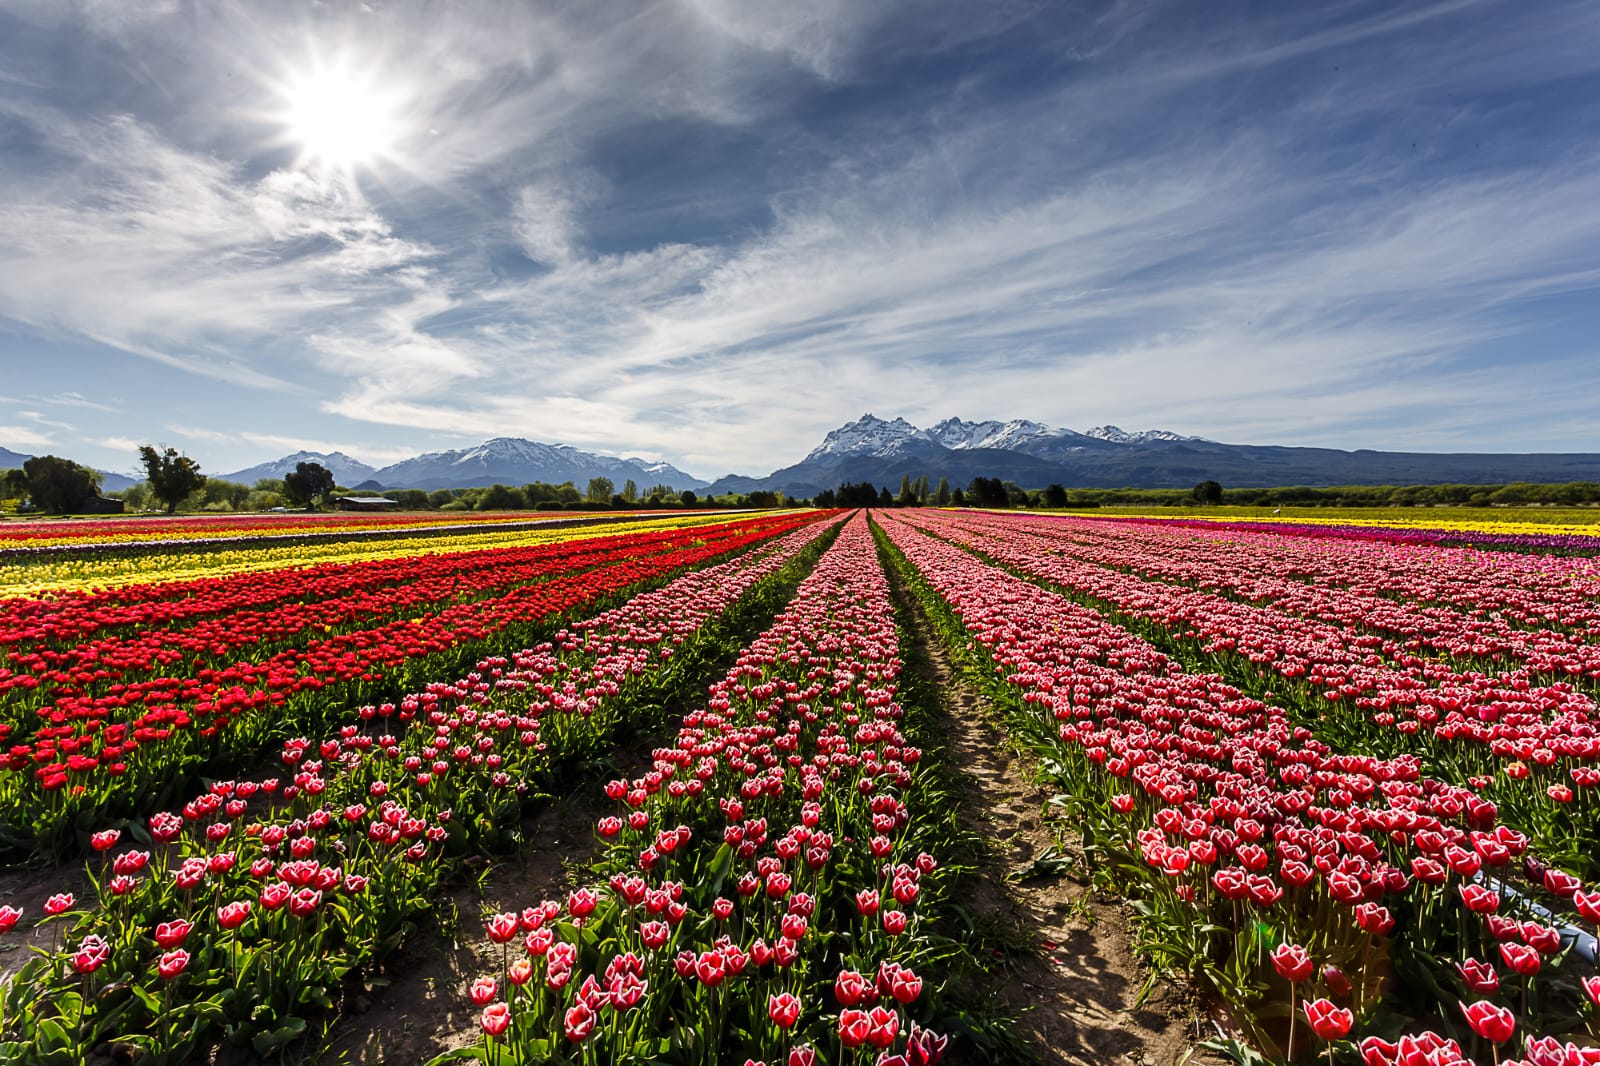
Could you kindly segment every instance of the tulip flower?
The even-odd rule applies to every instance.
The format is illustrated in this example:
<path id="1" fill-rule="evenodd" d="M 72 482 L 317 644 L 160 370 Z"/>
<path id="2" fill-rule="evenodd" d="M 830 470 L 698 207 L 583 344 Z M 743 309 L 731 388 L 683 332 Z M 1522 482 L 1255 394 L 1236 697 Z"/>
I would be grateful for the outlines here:
<path id="1" fill-rule="evenodd" d="M 854 1007 L 866 1002 L 870 1003 L 876 996 L 876 992 L 872 984 L 861 974 L 855 971 L 843 970 L 837 975 L 834 987 L 835 998 L 843 1007 Z"/>
<path id="2" fill-rule="evenodd" d="M 866 1011 L 854 1008 L 847 1008 L 840 1012 L 838 1025 L 839 1037 L 844 1047 L 854 1049 L 865 1043 L 873 1029 L 872 1020 Z"/>
<path id="3" fill-rule="evenodd" d="M 500 913 L 490 918 L 486 925 L 486 929 L 489 939 L 495 944 L 506 944 L 520 932 L 520 917 L 514 913 Z"/>
<path id="4" fill-rule="evenodd" d="M 1499 944 L 1500 953 L 1507 966 L 1520 975 L 1531 976 L 1539 971 L 1541 964 L 1541 958 L 1537 949 L 1529 946 L 1508 941 Z"/>
<path id="5" fill-rule="evenodd" d="M 187 967 L 190 960 L 189 953 L 180 948 L 161 955 L 158 962 L 158 973 L 163 979 L 170 980 L 181 974 Z"/>
<path id="6" fill-rule="evenodd" d="M 10 932 L 17 924 L 23 913 L 23 908 L 6 905 L 2 905 L 0 909 L 0 934 Z"/>
<path id="7" fill-rule="evenodd" d="M 492 977 L 486 976 L 475 979 L 470 990 L 470 998 L 475 1005 L 482 1006 L 488 1005 L 495 1000 L 499 990 L 497 981 Z"/>
<path id="8" fill-rule="evenodd" d="M 578 1043 L 588 1038 L 594 1031 L 598 1017 L 597 1012 L 580 1001 L 566 1011 L 563 1020 L 564 1034 L 569 1041 Z"/>
<path id="9" fill-rule="evenodd" d="M 1368 1036 L 1361 1041 L 1359 1046 L 1364 1066 L 1396 1066 L 1400 1046 L 1376 1036 Z"/>
<path id="10" fill-rule="evenodd" d="M 1353 1013 L 1348 1009 L 1339 1007 L 1327 999 L 1318 999 L 1304 1003 L 1304 1012 L 1316 1035 L 1328 1042 L 1342 1038 L 1349 1032 L 1354 1020 Z"/>
<path id="11" fill-rule="evenodd" d="M 1480 995 L 1490 995 L 1498 991 L 1500 985 L 1499 976 L 1491 964 L 1476 959 L 1471 959 L 1456 964 L 1458 971 L 1469 990 Z"/>
<path id="12" fill-rule="evenodd" d="M 786 1030 L 791 1029 L 797 1022 L 801 1008 L 800 1000 L 790 993 L 786 992 L 769 996 L 768 1010 L 771 1021 L 780 1028 Z"/>
<path id="13" fill-rule="evenodd" d="M 235 930 L 249 917 L 251 910 L 251 905 L 249 901 L 236 901 L 217 908 L 217 918 L 220 927 L 225 930 Z"/>
<path id="14" fill-rule="evenodd" d="M 1510 1039 L 1515 1026 L 1514 1017 L 1510 1010 L 1500 1007 L 1486 1000 L 1481 1000 L 1470 1005 L 1458 1001 L 1458 1006 L 1469 1025 L 1479 1036 L 1496 1044 L 1503 1043 Z"/>
<path id="15" fill-rule="evenodd" d="M 1314 964 L 1305 949 L 1298 945 L 1283 943 L 1271 952 L 1271 960 L 1279 975 L 1292 984 L 1299 984 L 1309 979 L 1314 971 Z"/>
<path id="16" fill-rule="evenodd" d="M 489 1005 L 483 1012 L 481 1018 L 481 1024 L 483 1029 L 491 1038 L 501 1036 L 509 1026 L 511 1021 L 511 1012 L 508 1004 L 502 1002 Z"/>

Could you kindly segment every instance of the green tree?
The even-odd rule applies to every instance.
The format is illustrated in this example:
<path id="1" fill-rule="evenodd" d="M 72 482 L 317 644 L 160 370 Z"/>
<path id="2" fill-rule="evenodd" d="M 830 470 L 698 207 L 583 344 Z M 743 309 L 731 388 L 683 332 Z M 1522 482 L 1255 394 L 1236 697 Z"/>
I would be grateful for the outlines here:
<path id="1" fill-rule="evenodd" d="M 114 495 L 123 500 L 127 512 L 143 511 L 147 509 L 152 498 L 149 485 L 145 482 L 141 481 Z"/>
<path id="2" fill-rule="evenodd" d="M 63 514 L 78 510 L 83 503 L 97 494 L 101 478 L 99 472 L 69 460 L 51 455 L 28 458 L 21 471 L 26 493 L 35 508 L 51 513 Z"/>
<path id="3" fill-rule="evenodd" d="M 297 506 L 304 506 L 308 511 L 322 501 L 335 487 L 334 475 L 323 464 L 302 461 L 284 479 L 286 497 Z"/>
<path id="4" fill-rule="evenodd" d="M 1010 505 L 1011 499 L 1004 482 L 996 478 L 974 477 L 966 489 L 966 499 L 973 506 L 983 508 L 1004 508 Z"/>
<path id="5" fill-rule="evenodd" d="M 1047 508 L 1064 508 L 1067 504 L 1067 495 L 1064 487 L 1059 484 L 1052 483 L 1043 490 L 1043 505 Z"/>
<path id="6" fill-rule="evenodd" d="M 479 498 L 476 505 L 478 510 L 517 510 L 526 509 L 529 505 L 526 495 L 520 489 L 497 483 L 488 488 Z"/>
<path id="7" fill-rule="evenodd" d="M 585 497 L 588 503 L 609 504 L 614 488 L 612 481 L 604 477 L 594 477 L 589 480 Z"/>
<path id="8" fill-rule="evenodd" d="M 951 491 L 947 478 L 941 477 L 939 484 L 935 493 L 934 502 L 937 507 L 944 507 L 949 505 L 951 501 Z"/>
<path id="9" fill-rule="evenodd" d="M 209 478 L 200 491 L 199 506 L 206 511 L 236 511 L 244 509 L 252 490 L 244 484 L 213 478 Z"/>
<path id="10" fill-rule="evenodd" d="M 1203 505 L 1216 505 L 1221 503 L 1223 498 L 1223 488 L 1216 480 L 1205 480 L 1195 485 L 1193 491 L 1193 497 L 1195 501 Z"/>
<path id="11" fill-rule="evenodd" d="M 698 498 L 694 491 L 685 489 L 679 494 L 679 498 L 682 504 L 687 507 L 694 507 L 698 502 Z"/>
<path id="12" fill-rule="evenodd" d="M 28 491 L 26 473 L 20 469 L 7 469 L 0 472 L 0 499 L 11 500 L 18 500 L 27 495 Z"/>
<path id="13" fill-rule="evenodd" d="M 951 492 L 950 506 L 961 507 L 966 505 L 965 494 L 961 488 L 957 487 Z"/>
<path id="14" fill-rule="evenodd" d="M 877 506 L 885 508 L 890 508 L 894 506 L 894 498 L 891 494 L 887 486 L 882 486 L 876 502 Z"/>
<path id="15" fill-rule="evenodd" d="M 170 447 L 160 452 L 150 445 L 140 446 L 139 455 L 146 471 L 146 479 L 150 485 L 152 495 L 166 506 L 167 513 L 172 515 L 183 500 L 206 484 L 207 479 L 195 461 Z"/>
<path id="16" fill-rule="evenodd" d="M 896 506 L 905 507 L 915 506 L 917 500 L 914 486 L 908 475 L 903 475 L 899 493 L 894 502 Z"/>
<path id="17" fill-rule="evenodd" d="M 637 502 L 639 495 L 639 490 L 635 480 L 629 479 L 625 481 L 620 495 L 624 501 L 630 504 Z"/>

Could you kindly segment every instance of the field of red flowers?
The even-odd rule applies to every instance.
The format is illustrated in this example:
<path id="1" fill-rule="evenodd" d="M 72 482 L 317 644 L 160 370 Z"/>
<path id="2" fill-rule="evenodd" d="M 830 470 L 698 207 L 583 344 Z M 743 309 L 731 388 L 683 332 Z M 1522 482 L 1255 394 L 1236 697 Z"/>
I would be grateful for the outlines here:
<path id="1" fill-rule="evenodd" d="M 1126 905 L 1147 991 L 1161 981 L 1192 994 L 1201 1055 L 1241 1062 L 1598 1064 L 1594 922 L 1600 919 L 1599 568 L 1591 557 L 1421 539 L 1334 537 L 1320 529 L 897 510 L 784 513 L 542 544 L 334 564 L 7 601 L 0 623 L 0 828 L 13 863 L 56 864 L 62 891 L 30 909 L 0 900 L 0 941 L 30 930 L 33 946 L 0 995 L 0 1062 L 317 1061 L 367 977 L 441 915 L 445 891 L 495 859 L 528 847 L 526 815 L 559 794 L 591 796 L 594 841 L 551 893 L 506 901 L 460 932 L 488 962 L 454 992 L 476 1033 L 434 1061 L 928 1066 L 936 1062 L 1072 1061 L 1024 1039 L 994 985 L 1017 979 L 972 901 L 998 892 L 957 809 L 983 800 L 944 747 L 950 706 L 909 668 L 923 639 L 939 642 L 1051 797 L 1040 812 L 1062 844 L 1061 861 L 1029 870 L 1083 876 Z"/>

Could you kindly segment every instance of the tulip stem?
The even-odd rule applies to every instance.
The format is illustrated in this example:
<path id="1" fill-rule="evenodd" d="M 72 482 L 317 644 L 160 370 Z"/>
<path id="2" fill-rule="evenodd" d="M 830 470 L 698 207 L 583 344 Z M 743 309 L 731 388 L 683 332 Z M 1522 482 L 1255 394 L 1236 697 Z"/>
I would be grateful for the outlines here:
<path id="1" fill-rule="evenodd" d="M 1295 1006 L 1296 992 L 1296 985 L 1291 982 L 1289 987 L 1290 995 L 1289 1030 L 1284 1052 L 1284 1058 L 1286 1063 L 1292 1060 L 1293 1055 L 1296 1018 Z"/>

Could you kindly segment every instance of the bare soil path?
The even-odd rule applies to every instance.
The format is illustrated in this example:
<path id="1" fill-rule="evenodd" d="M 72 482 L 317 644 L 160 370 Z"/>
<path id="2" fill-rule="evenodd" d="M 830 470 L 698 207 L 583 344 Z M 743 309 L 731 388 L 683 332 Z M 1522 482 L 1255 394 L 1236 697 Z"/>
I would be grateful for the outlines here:
<path id="1" fill-rule="evenodd" d="M 1149 973 L 1135 955 L 1122 903 L 1038 859 L 1059 853 L 1044 810 L 1049 795 L 1035 783 L 1026 758 L 1008 746 L 1003 731 L 990 721 L 990 705 L 958 672 L 929 620 L 901 589 L 920 653 L 912 662 L 939 694 L 949 755 L 970 781 L 961 817 L 968 828 L 990 844 L 970 885 L 973 894 L 964 902 L 975 927 L 991 931 L 1002 981 L 995 992 L 1004 1008 L 1021 1015 L 1020 1026 L 1041 1063 L 1107 1066 L 1170 1066 L 1207 1059 L 1192 1051 L 1195 1014 L 1182 991 L 1161 981 L 1143 1005 L 1137 1000 Z"/>

